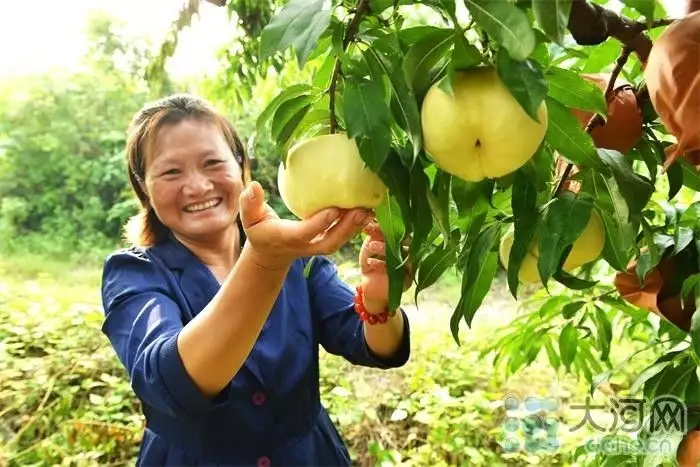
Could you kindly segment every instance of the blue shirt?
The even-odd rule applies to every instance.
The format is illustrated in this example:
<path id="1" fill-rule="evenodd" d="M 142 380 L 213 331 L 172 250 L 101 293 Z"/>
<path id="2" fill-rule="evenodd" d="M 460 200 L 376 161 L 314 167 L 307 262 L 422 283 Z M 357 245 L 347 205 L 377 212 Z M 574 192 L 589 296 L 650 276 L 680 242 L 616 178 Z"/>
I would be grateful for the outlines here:
<path id="1" fill-rule="evenodd" d="M 392 359 L 380 358 L 369 350 L 362 331 L 362 324 L 353 309 L 354 290 L 341 281 L 332 262 L 324 257 L 314 257 L 307 279 L 303 273 L 309 257 L 294 262 L 258 339 L 243 366 L 228 385 L 214 398 L 204 397 L 185 370 L 177 349 L 176 340 L 184 325 L 196 316 L 213 298 L 220 286 L 210 270 L 182 244 L 171 235 L 168 241 L 148 249 L 134 247 L 113 252 L 105 261 L 102 282 L 102 297 L 105 314 L 103 329 L 128 373 L 133 390 L 141 402 L 146 424 L 137 465 L 257 465 L 295 465 L 335 466 L 351 464 L 348 450 L 321 403 L 319 389 L 319 343 L 327 352 L 343 357 L 353 364 L 382 369 L 400 367 L 407 362 L 410 352 L 410 331 L 404 310 L 405 332 L 399 349 Z"/>

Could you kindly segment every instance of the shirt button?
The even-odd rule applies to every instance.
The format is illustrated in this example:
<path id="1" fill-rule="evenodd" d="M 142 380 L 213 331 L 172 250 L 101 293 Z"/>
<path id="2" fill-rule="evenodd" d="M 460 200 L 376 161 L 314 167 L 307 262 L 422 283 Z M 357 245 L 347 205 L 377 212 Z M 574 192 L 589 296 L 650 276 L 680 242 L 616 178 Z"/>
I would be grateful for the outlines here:
<path id="1" fill-rule="evenodd" d="M 258 459 L 257 464 L 258 467 L 268 467 L 271 465 L 270 460 L 267 456 L 263 456 Z"/>
<path id="2" fill-rule="evenodd" d="M 259 406 L 265 403 L 266 399 L 265 395 L 264 393 L 260 391 L 256 391 L 253 395 L 252 401 L 253 400 L 253 405 Z"/>

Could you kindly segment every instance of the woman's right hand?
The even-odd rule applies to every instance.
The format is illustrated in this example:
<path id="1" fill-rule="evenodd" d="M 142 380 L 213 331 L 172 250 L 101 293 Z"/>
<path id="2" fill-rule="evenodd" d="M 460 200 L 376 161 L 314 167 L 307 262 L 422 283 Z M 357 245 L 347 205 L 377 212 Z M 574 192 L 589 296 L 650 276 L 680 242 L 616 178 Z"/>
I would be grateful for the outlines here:
<path id="1" fill-rule="evenodd" d="M 280 219 L 276 212 L 265 202 L 265 194 L 259 182 L 253 182 L 240 194 L 239 207 L 242 224 L 247 236 L 247 241 L 256 262 L 262 267 L 268 269 L 279 269 L 288 267 L 297 258 L 315 255 L 330 255 L 359 233 L 374 218 L 372 210 L 362 209 L 343 210 L 336 208 L 324 209 L 304 220 L 292 220 Z"/>

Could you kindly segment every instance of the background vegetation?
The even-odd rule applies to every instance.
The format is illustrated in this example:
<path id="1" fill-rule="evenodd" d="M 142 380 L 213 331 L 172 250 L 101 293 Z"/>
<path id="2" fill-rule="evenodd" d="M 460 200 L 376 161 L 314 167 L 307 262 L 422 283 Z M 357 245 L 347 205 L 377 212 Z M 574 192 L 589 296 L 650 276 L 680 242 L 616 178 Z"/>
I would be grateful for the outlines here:
<path id="1" fill-rule="evenodd" d="M 152 44 L 126 39 L 112 19 L 96 15 L 89 24 L 91 49 L 79 72 L 61 71 L 0 83 L 0 465 L 131 465 L 136 454 L 143 421 L 124 372 L 100 330 L 102 314 L 99 298 L 101 264 L 106 254 L 121 245 L 121 225 L 136 209 L 124 171 L 124 131 L 133 113 L 146 101 L 173 92 L 197 92 L 224 109 L 247 138 L 255 163 L 253 176 L 263 184 L 276 210 L 284 216 L 290 215 L 277 196 L 275 181 L 281 151 L 267 132 L 257 132 L 257 117 L 283 87 L 311 79 L 312 68 L 300 70 L 295 60 L 270 59 L 276 71 L 262 77 L 241 68 L 257 49 L 259 32 L 269 19 L 274 3 L 249 6 L 242 0 L 229 3 L 245 33 L 241 41 L 221 50 L 221 73 L 195 82 L 175 82 L 159 66 L 169 53 L 167 42 L 158 54 Z M 456 346 L 447 326 L 461 293 L 460 276 L 451 270 L 425 292 L 416 308 L 410 291 L 403 299 L 415 329 L 413 361 L 403 369 L 387 374 L 351 367 L 344 361 L 323 353 L 323 396 L 358 464 L 375 465 L 618 465 L 634 456 L 605 457 L 587 453 L 581 447 L 587 436 L 597 434 L 589 424 L 570 433 L 585 413 L 576 407 L 590 394 L 599 405 L 623 388 L 639 390 L 641 372 L 668 350 L 659 343 L 679 344 L 686 336 L 658 318 L 610 297 L 592 297 L 554 287 L 551 294 L 525 289 L 517 307 L 509 293 L 504 272 L 500 267 L 489 296 L 470 328 L 459 330 L 462 346 Z M 549 415 L 561 449 L 550 452 L 527 443 L 548 433 L 525 409 L 505 411 L 507 395 L 553 397 L 560 403 Z M 592 342 L 582 339 L 574 354 L 559 353 L 559 335 L 570 317 L 583 308 L 594 310 L 593 322 L 579 322 L 597 337 Z M 608 69 L 620 53 L 620 45 L 610 41 L 571 65 L 584 72 Z M 349 283 L 357 279 L 353 264 L 356 249 L 350 247 L 337 258 Z M 515 431 L 522 448 L 510 454 L 504 445 L 505 435 Z M 610 410 L 598 410 L 591 415 L 600 425 L 611 426 Z M 610 277 L 611 269 L 599 264 L 587 277 Z M 419 24 L 429 13 L 420 9 L 407 20 Z M 632 62 L 625 72 L 631 78 L 639 75 L 639 64 Z M 693 196 L 684 186 L 678 198 L 688 204 Z M 509 418 L 521 421 L 516 430 L 504 425 Z M 668 180 L 660 177 L 657 185 L 668 191 Z M 178 28 L 189 18 L 185 7 Z"/>

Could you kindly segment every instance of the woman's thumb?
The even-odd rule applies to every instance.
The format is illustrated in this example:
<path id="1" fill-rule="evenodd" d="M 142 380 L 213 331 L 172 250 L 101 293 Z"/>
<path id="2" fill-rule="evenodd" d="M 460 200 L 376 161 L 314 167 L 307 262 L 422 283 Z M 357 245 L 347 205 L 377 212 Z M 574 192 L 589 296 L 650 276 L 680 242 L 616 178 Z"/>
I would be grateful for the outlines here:
<path id="1" fill-rule="evenodd" d="M 265 214 L 264 203 L 264 191 L 261 185 L 257 181 L 252 181 L 241 194 L 239 198 L 240 211 L 241 219 L 243 223 L 244 227 L 248 227 L 260 221 Z"/>

